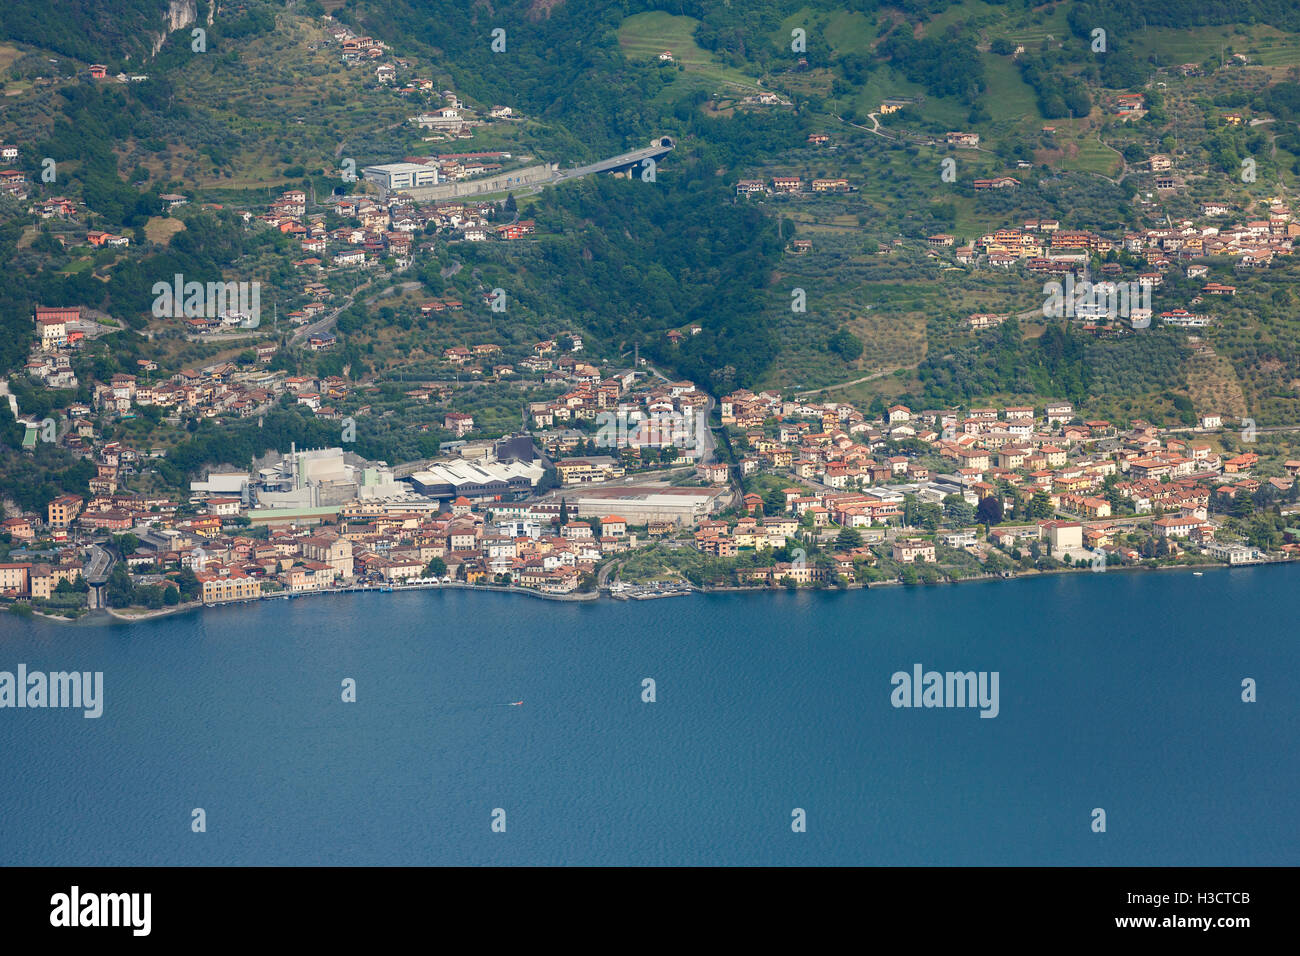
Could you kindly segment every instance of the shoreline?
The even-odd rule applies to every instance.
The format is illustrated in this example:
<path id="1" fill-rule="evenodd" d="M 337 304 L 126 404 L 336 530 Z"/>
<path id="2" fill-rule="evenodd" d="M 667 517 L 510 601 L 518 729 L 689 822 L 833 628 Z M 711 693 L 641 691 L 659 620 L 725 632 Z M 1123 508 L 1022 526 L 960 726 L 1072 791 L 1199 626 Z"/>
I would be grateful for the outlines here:
<path id="1" fill-rule="evenodd" d="M 151 610 L 145 609 L 133 613 L 133 609 L 126 609 L 108 608 L 104 609 L 111 618 L 127 622 L 145 621 L 191 611 L 205 607 L 202 602 L 188 602 L 171 607 Z"/>
<path id="2" fill-rule="evenodd" d="M 692 587 L 692 591 L 700 593 L 756 593 L 786 591 L 796 592 L 803 591 L 835 592 L 883 588 L 930 587 L 953 586 L 970 583 L 1008 581 L 1049 576 L 1117 572 L 1137 573 L 1142 572 L 1222 570 L 1294 564 L 1298 559 L 1282 559 L 1233 565 L 1221 562 L 1212 562 L 1193 564 L 1176 564 L 1147 567 L 1135 565 L 1107 567 L 1104 571 L 1095 571 L 1091 568 L 1066 567 L 1044 570 L 1021 570 L 1007 575 L 981 574 L 929 584 L 919 581 L 912 586 L 897 580 L 855 582 L 842 589 L 835 586 L 819 588 L 806 587 L 786 588 L 782 585 L 698 587 Z"/>
<path id="3" fill-rule="evenodd" d="M 506 585 L 486 585 L 453 582 L 441 584 L 374 586 L 358 586 L 294 592 L 278 591 L 252 598 L 207 603 L 194 602 L 185 609 L 204 609 L 240 605 L 265 601 L 297 599 L 331 595 L 405 593 L 421 591 L 436 591 L 450 589 L 520 594 L 540 599 L 565 602 L 588 602 L 598 600 L 602 596 L 599 591 L 564 594 L 549 594 L 525 588 Z M 165 610 L 121 619 L 138 620 L 174 613 L 176 609 Z"/>
<path id="4" fill-rule="evenodd" d="M 275 600 L 295 600 L 299 598 L 364 593 L 396 593 L 450 589 L 526 595 L 544 600 L 574 603 L 590 603 L 604 599 L 626 604 L 630 598 L 614 594 L 606 587 L 595 591 L 550 594 L 511 585 L 487 585 L 453 582 L 444 584 L 398 585 L 385 587 L 363 586 L 296 592 L 275 592 L 255 598 L 217 602 L 206 604 L 200 601 L 155 610 L 107 608 L 89 612 L 73 619 L 54 616 L 33 609 L 32 615 L 53 623 L 68 625 L 93 625 L 110 620 L 129 624 L 149 621 L 189 612 Z M 929 584 L 908 585 L 898 580 L 853 583 L 844 588 L 833 586 L 788 588 L 778 585 L 744 586 L 740 585 L 689 587 L 673 593 L 639 598 L 645 600 L 694 594 L 750 594 L 800 592 L 831 593 L 879 588 L 935 587 L 973 583 L 1007 581 L 1058 575 L 1095 573 L 1224 570 L 1293 564 L 1297 558 L 1232 565 L 1219 562 L 1196 564 L 1176 564 L 1153 567 L 1117 566 L 1098 571 L 1088 568 L 1064 568 L 1015 572 L 1009 575 L 984 574 Z"/>

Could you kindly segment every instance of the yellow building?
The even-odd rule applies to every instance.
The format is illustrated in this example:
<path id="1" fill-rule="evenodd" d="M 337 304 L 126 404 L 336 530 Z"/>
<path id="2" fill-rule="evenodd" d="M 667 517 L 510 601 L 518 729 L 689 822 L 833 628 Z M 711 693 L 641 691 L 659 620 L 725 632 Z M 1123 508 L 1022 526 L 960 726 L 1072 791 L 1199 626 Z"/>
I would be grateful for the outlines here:
<path id="1" fill-rule="evenodd" d="M 52 528 L 68 528 L 81 510 L 83 502 L 79 496 L 73 495 L 64 495 L 50 501 L 48 507 L 48 522 Z"/>
<path id="2" fill-rule="evenodd" d="M 226 601 L 258 598 L 261 594 L 261 581 L 240 572 L 232 572 L 226 575 L 204 574 L 198 576 L 202 586 L 202 598 L 204 603 L 215 603 Z"/>
<path id="3" fill-rule="evenodd" d="M 32 565 L 28 563 L 6 563 L 0 565 L 0 593 L 12 591 L 20 595 L 27 595 L 29 591 L 29 582 Z"/>
<path id="4" fill-rule="evenodd" d="M 561 481 L 565 484 L 591 483 L 619 478 L 624 475 L 624 468 L 614 459 L 607 456 L 593 456 L 589 458 L 576 458 L 564 459 L 555 464 Z"/>

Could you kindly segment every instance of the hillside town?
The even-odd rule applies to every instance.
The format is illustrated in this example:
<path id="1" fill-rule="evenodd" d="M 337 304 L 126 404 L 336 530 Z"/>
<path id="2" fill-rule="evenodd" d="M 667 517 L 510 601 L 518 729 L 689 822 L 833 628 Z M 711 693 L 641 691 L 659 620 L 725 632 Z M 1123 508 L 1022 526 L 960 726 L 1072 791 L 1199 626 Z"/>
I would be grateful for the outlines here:
<path id="1" fill-rule="evenodd" d="M 402 135 L 359 164 L 341 148 L 314 181 L 305 169 L 228 202 L 178 179 L 158 184 L 155 213 L 182 231 L 192 214 L 222 212 L 244 235 L 274 242 L 280 261 L 269 317 L 230 283 L 209 282 L 198 308 L 180 304 L 147 318 L 107 314 L 66 299 L 32 304 L 32 344 L 4 396 L 27 456 L 50 444 L 91 470 L 82 494 L 54 494 L 43 512 L 5 513 L 2 598 L 47 611 L 217 603 L 364 587 L 492 585 L 559 597 L 683 592 L 685 588 L 848 587 L 1118 567 L 1256 563 L 1294 558 L 1300 538 L 1284 521 L 1295 509 L 1300 461 L 1259 443 L 1255 421 L 1206 406 L 1184 427 L 1092 419 L 1068 401 L 916 409 L 900 404 L 808 400 L 793 388 L 721 393 L 641 358 L 637 342 L 607 342 L 567 315 L 506 335 L 503 300 L 479 274 L 481 251 L 509 254 L 557 238 L 539 206 L 515 204 L 569 175 L 641 176 L 676 143 L 659 135 L 646 147 L 562 171 L 510 138 L 528 119 L 519 107 L 469 99 L 426 62 L 325 13 L 307 50 L 396 110 Z M 943 268 L 1063 280 L 1067 303 L 1043 316 L 1082 320 L 1083 331 L 1110 338 L 1154 324 L 1212 335 L 1238 286 L 1289 258 L 1300 224 L 1283 197 L 1201 198 L 1205 170 L 1167 143 L 1124 159 L 1138 186 L 1127 228 L 1083 229 L 1058 219 L 996 214 L 973 234 L 915 231 L 868 248 L 881 257 L 912 248 Z M 855 208 L 868 199 L 861 168 L 834 162 L 852 134 L 844 124 L 798 127 L 779 160 L 750 156 L 724 186 L 736 203 Z M 0 194 L 21 204 L 51 251 L 89 251 L 106 270 L 146 245 L 144 233 L 118 229 L 56 179 L 33 175 L 32 142 L 6 134 L 0 156 Z M 1038 187 L 1028 156 L 999 155 L 991 167 L 988 130 L 882 131 L 877 116 L 911 124 L 924 116 L 924 97 L 885 97 L 861 132 L 982 162 L 953 186 L 987 210 Z M 286 408 L 339 436 L 318 448 L 281 447 L 240 468 L 211 461 L 187 485 L 159 479 L 176 437 L 200 427 L 258 423 Z M 340 316 L 421 284 L 431 288 L 393 298 L 389 320 L 429 332 L 484 313 L 491 321 L 437 335 L 409 380 L 403 367 L 355 372 L 360 351 Z M 368 460 L 355 452 L 355 426 L 408 409 L 428 413 L 396 426 L 430 439 L 415 461 Z M 105 373 L 88 355 L 126 324 L 152 342 L 184 342 L 183 350 L 153 350 Z M 1100 98 L 1101 111 L 1126 123 L 1149 116 L 1153 94 L 1115 91 Z M 98 89 L 138 87 L 150 78 L 93 63 L 70 79 Z M 709 337 L 706 319 L 694 319 L 652 332 L 678 356 Z M 803 221 L 782 247 L 808 263 L 835 238 Z M 487 386 L 519 416 L 506 428 L 472 403 L 463 383 Z M 962 310 L 951 321 L 977 335 L 1027 313 Z M 791 97 L 757 87 L 735 98 L 737 107 L 795 107 Z M 684 57 L 655 45 L 654 68 L 673 78 Z M 122 428 L 143 421 L 159 428 L 144 442 Z M 1245 113 L 1221 114 L 1226 126 L 1245 127 Z M 396 284 L 359 298 L 379 278 Z M 446 285 L 467 264 L 468 284 Z M 1193 354 L 1210 348 L 1191 334 Z"/>
<path id="2" fill-rule="evenodd" d="M 1063 230 L 1058 220 L 1026 220 L 1020 228 L 1008 227 L 983 235 L 968 245 L 956 246 L 956 237 L 946 233 L 929 236 L 925 241 L 930 256 L 949 256 L 959 265 L 999 269 L 1022 268 L 1026 274 L 1054 278 L 1076 275 L 1088 279 L 1094 257 L 1109 257 L 1091 279 L 1101 301 L 1088 301 L 1067 317 L 1084 319 L 1089 331 L 1116 331 L 1106 327 L 1107 321 L 1121 318 L 1136 320 L 1134 324 L 1150 324 L 1154 312 L 1148 304 L 1153 290 L 1159 289 L 1173 270 L 1190 280 L 1204 280 L 1199 292 L 1193 292 L 1186 304 L 1194 308 L 1205 304 L 1209 298 L 1236 295 L 1236 285 L 1208 280 L 1211 264 L 1198 260 L 1219 258 L 1233 260 L 1233 270 L 1253 270 L 1270 266 L 1276 257 L 1291 256 L 1295 238 L 1300 235 L 1300 224 L 1284 201 L 1273 199 L 1267 205 L 1267 218 L 1245 220 L 1222 226 L 1209 220 L 1230 216 L 1235 209 L 1227 203 L 1201 202 L 1202 221 L 1186 220 L 1113 238 L 1084 230 Z M 1204 328 L 1212 324 L 1214 316 L 1179 306 L 1154 313 L 1160 324 L 1186 328 Z M 980 314 L 967 321 L 974 330 L 998 325 L 1006 316 Z M 1122 254 L 1129 257 L 1130 267 L 1115 258 Z"/>
<path id="3" fill-rule="evenodd" d="M 1252 502 L 1295 505 L 1300 461 L 1270 461 L 1234 441 L 1254 442 L 1254 425 L 1207 408 L 1190 429 L 1080 419 L 1072 404 L 915 410 L 899 404 L 873 415 L 849 403 L 801 401 L 775 392 L 737 391 L 715 400 L 692 382 L 665 379 L 636 357 L 629 369 L 584 359 L 582 334 L 568 330 L 513 356 L 491 340 L 446 346 L 440 362 L 460 375 L 529 378 L 559 393 L 521 409 L 527 431 L 499 440 L 475 439 L 475 415 L 449 407 L 443 418 L 445 456 L 394 467 L 337 449 L 288 451 L 257 473 L 219 474 L 193 483 L 187 501 L 130 490 L 166 451 L 101 439 L 98 423 L 154 413 L 178 428 L 187 418 L 257 418 L 287 402 L 326 422 L 365 412 L 364 385 L 343 375 L 293 375 L 273 365 L 284 344 L 269 335 L 251 342 L 252 364 L 221 361 L 168 374 L 152 359 L 139 359 L 137 372 L 90 383 L 90 398 L 43 419 L 14 410 L 28 450 L 50 441 L 95 464 L 88 498 L 62 494 L 41 513 L 6 518 L 3 598 L 75 613 L 138 596 L 143 605 L 217 603 L 362 587 L 494 585 L 554 596 L 677 594 L 683 587 L 855 586 L 1090 568 L 1207 563 L 1234 565 L 1291 559 L 1300 548 L 1300 532 L 1270 533 L 1242 525 Z M 532 219 L 495 224 L 495 203 L 413 201 L 402 191 L 430 169 L 428 185 L 498 172 L 506 152 L 425 156 L 363 170 L 381 194 L 330 197 L 325 212 L 307 214 L 307 194 L 290 189 L 245 221 L 298 239 L 308 280 L 283 314 L 311 352 L 330 350 L 338 341 L 328 326 L 338 292 L 327 281 L 358 267 L 407 268 L 433 235 L 465 242 L 520 239 L 534 233 Z M 1228 255 L 1249 269 L 1289 254 L 1300 225 L 1279 200 L 1266 218 L 1224 227 L 1186 221 L 1113 239 L 1033 219 L 959 247 L 951 234 L 929 236 L 928 250 L 964 264 L 1086 279 L 1094 258 L 1123 253 L 1145 263 L 1134 287 L 1156 289 L 1174 267 L 1203 280 L 1210 267 L 1191 259 Z M 105 332 L 104 318 L 74 306 L 38 306 L 26 375 L 48 389 L 77 389 L 77 352 Z M 197 341 L 218 340 L 249 327 L 245 309 L 184 316 L 185 333 Z M 680 546 L 714 562 L 704 570 L 669 559 L 645 583 L 620 576 L 637 552 L 682 554 Z M 739 181 L 740 195 L 801 194 L 800 178 Z M 1157 312 L 1161 324 L 1204 329 L 1214 317 L 1180 307 Z M 452 389 L 435 383 L 406 390 L 409 402 L 452 402 Z M 1102 306 L 1079 307 L 1087 331 L 1114 332 L 1103 296 Z M 421 303 L 421 315 L 459 312 L 464 302 L 448 295 Z M 1010 314 L 976 313 L 965 320 L 972 332 L 999 326 Z M 1123 279 L 1124 266 L 1113 259 L 1100 265 L 1099 289 Z M 1207 279 L 1192 308 L 1237 289 Z M 847 180 L 815 179 L 813 194 L 853 191 Z M 1200 210 L 1207 219 L 1231 215 L 1230 205 L 1207 203 Z M 701 330 L 694 325 L 666 332 L 674 346 Z M 114 601 L 104 591 L 117 568 L 125 569 Z M 110 233 L 90 231 L 90 244 L 122 244 Z M 1123 315 L 1138 324 L 1153 311 L 1136 304 Z"/>
<path id="4" fill-rule="evenodd" d="M 1300 529 L 1258 529 L 1241 523 L 1254 504 L 1279 504 L 1284 515 L 1300 512 L 1300 460 L 1271 461 L 1250 450 L 1254 427 L 1206 410 L 1193 428 L 1164 430 L 1146 422 L 1080 421 L 1073 404 L 916 410 L 897 404 L 876 417 L 846 402 L 813 402 L 739 389 L 717 402 L 718 426 L 703 425 L 711 401 L 690 382 L 659 381 L 642 370 L 602 376 L 594 371 L 555 401 L 528 406 L 533 431 L 498 440 L 461 439 L 437 459 L 390 467 L 336 447 L 271 453 L 251 471 L 211 472 L 182 500 L 128 490 L 150 466 L 150 451 L 97 440 L 84 409 L 68 409 L 72 426 L 58 439 L 96 462 L 91 497 L 60 495 L 43 514 L 14 515 L 1 523 L 3 599 L 59 615 L 130 602 L 152 610 L 352 589 L 493 585 L 555 597 L 640 596 L 684 593 L 692 587 L 849 587 L 1088 569 L 1196 564 L 1239 565 L 1293 559 L 1300 551 Z M 624 580 L 620 573 L 651 553 L 662 566 L 647 580 Z M 140 399 L 125 383 L 117 383 L 126 410 Z M 706 569 L 674 560 L 691 554 L 712 562 Z M 194 382 L 166 386 L 197 399 Z"/>

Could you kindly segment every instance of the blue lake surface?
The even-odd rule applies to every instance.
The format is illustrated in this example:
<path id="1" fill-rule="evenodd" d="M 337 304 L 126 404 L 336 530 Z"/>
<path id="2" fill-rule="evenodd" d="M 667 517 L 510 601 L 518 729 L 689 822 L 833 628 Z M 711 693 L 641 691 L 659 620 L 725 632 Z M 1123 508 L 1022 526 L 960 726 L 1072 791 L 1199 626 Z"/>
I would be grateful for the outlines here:
<path id="1" fill-rule="evenodd" d="M 1300 862 L 1299 577 L 1292 567 L 1208 571 L 1086 574 L 946 587 L 714 596 L 580 605 L 461 590 L 313 597 L 213 609 L 134 624 L 61 625 L 0 615 L 0 670 L 104 672 L 104 714 L 95 720 L 71 710 L 0 709 L 0 865 L 445 864 L 1291 865 Z M 918 663 L 926 669 L 999 672 L 1000 714 L 983 720 L 976 709 L 895 709 L 890 676 Z M 207 833 L 191 833 L 191 809 L 206 811 Z M 1242 702 L 1241 682 L 1257 681 L 1258 703 Z M 341 701 L 343 679 L 357 681 L 357 703 Z M 1093 808 L 1106 810 L 1106 833 L 1091 831 Z M 807 812 L 806 833 L 790 828 L 794 808 Z M 490 829 L 495 808 L 506 811 L 506 833 Z M 656 680 L 656 702 L 640 699 L 646 677 Z"/>

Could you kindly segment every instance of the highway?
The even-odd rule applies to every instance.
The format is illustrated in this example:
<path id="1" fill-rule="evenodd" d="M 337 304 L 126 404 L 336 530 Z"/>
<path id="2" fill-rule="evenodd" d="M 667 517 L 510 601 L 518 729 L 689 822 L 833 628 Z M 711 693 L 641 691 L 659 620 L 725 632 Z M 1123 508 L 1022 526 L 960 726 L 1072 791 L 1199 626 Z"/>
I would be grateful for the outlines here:
<path id="1" fill-rule="evenodd" d="M 111 552 L 97 544 L 92 546 L 89 560 L 84 569 L 83 574 L 88 584 L 95 585 L 100 585 L 106 582 L 114 563 L 114 558 Z"/>
<path id="2" fill-rule="evenodd" d="M 591 164 L 568 170 L 558 170 L 551 182 L 558 182 L 641 163 L 648 158 L 659 160 L 671 150 L 673 146 L 654 145 L 625 153 Z"/>
<path id="3" fill-rule="evenodd" d="M 98 543 L 91 547 L 89 559 L 83 570 L 83 576 L 90 588 L 87 597 L 89 610 L 98 610 L 105 606 L 106 595 L 102 588 L 106 583 L 115 561 L 113 553 Z"/>

